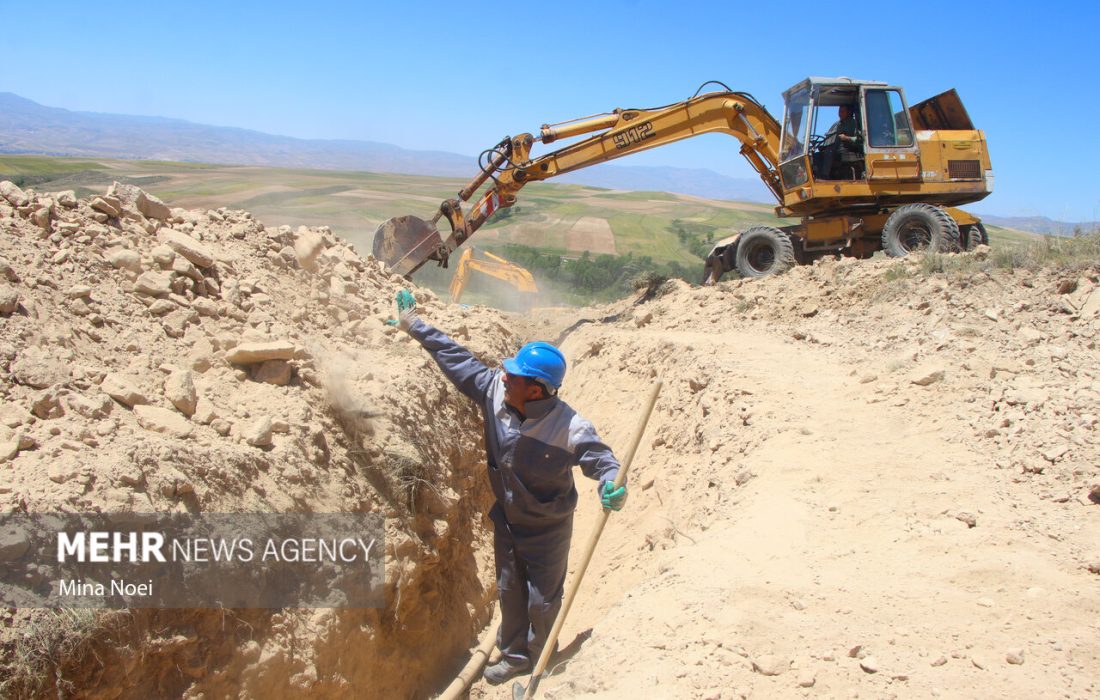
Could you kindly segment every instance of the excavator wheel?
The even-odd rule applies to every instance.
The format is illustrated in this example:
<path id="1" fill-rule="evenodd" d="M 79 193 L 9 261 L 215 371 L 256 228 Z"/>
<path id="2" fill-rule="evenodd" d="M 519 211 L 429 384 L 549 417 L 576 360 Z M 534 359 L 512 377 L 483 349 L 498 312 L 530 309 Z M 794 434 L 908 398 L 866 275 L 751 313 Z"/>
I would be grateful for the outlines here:
<path id="1" fill-rule="evenodd" d="M 961 227 L 960 242 L 963 251 L 969 251 L 973 250 L 979 245 L 988 245 L 988 237 L 982 223 L 976 223 L 965 227 Z"/>
<path id="2" fill-rule="evenodd" d="M 893 257 L 902 257 L 914 251 L 926 249 L 932 252 L 945 253 L 958 251 L 960 234 L 958 225 L 950 215 L 940 207 L 928 204 L 919 203 L 901 206 L 890 215 L 882 231 L 882 246 L 887 255 Z"/>
<path id="3" fill-rule="evenodd" d="M 742 234 L 738 241 L 735 259 L 735 267 L 742 276 L 748 278 L 758 278 L 782 273 L 797 263 L 792 243 L 787 234 L 777 228 L 766 226 L 757 226 L 749 229 Z"/>

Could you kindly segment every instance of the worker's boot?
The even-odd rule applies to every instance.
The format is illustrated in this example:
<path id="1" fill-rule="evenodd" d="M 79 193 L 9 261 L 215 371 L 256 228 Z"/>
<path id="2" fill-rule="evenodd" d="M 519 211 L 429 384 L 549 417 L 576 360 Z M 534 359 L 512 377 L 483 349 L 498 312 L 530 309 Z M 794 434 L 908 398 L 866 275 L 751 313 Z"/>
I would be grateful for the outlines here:
<path id="1" fill-rule="evenodd" d="M 527 673 L 531 667 L 529 660 L 516 660 L 506 657 L 502 657 L 500 661 L 484 670 L 483 676 L 488 683 L 492 685 L 498 685 L 512 678 Z"/>

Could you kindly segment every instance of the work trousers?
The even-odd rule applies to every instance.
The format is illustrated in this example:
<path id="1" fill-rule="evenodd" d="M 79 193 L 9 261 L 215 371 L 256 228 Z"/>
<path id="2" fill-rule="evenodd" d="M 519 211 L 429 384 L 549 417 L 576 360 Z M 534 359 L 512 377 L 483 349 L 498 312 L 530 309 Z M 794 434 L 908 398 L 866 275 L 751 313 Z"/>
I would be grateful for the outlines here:
<path id="1" fill-rule="evenodd" d="M 532 666 L 537 662 L 561 606 L 572 530 L 572 516 L 563 522 L 539 529 L 517 528 L 507 523 L 499 506 L 494 506 L 491 518 L 494 523 L 494 550 L 502 621 L 497 642 L 502 654 L 513 662 L 522 663 L 529 660 Z"/>

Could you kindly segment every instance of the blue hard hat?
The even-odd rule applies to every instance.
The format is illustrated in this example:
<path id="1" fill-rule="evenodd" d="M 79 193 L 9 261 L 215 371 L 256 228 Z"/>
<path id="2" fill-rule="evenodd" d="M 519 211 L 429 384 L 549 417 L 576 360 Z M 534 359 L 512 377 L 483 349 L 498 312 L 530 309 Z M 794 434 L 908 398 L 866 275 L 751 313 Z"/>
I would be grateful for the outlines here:
<path id="1" fill-rule="evenodd" d="M 556 389 L 560 388 L 566 372 L 566 360 L 559 349 L 548 343 L 539 341 L 526 344 L 519 350 L 514 358 L 505 359 L 503 363 L 504 369 L 509 375 L 526 377 L 542 381 Z"/>

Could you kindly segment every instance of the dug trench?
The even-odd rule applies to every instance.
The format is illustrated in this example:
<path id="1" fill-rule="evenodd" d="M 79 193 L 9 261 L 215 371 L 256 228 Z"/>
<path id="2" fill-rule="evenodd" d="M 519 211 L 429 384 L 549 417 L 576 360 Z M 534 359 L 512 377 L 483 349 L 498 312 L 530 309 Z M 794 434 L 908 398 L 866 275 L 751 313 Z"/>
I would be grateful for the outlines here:
<path id="1" fill-rule="evenodd" d="M 0 212 L 0 392 L 3 396 L 0 493 L 6 512 L 377 513 L 385 517 L 385 606 L 379 609 L 195 609 L 123 611 L 8 609 L 3 612 L 3 694 L 14 697 L 85 697 L 419 697 L 447 680 L 455 661 L 489 619 L 494 592 L 483 519 L 492 497 L 483 477 L 480 419 L 474 407 L 444 380 L 427 355 L 386 322 L 401 282 L 324 229 L 268 228 L 245 212 L 172 210 L 134 187 L 116 186 L 103 196 L 78 201 L 71 193 L 39 194 L 6 186 Z M 423 309 L 487 360 L 513 353 L 518 341 L 494 311 L 471 312 L 442 305 L 426 290 L 416 291 Z"/>
<path id="2" fill-rule="evenodd" d="M 670 281 L 654 295 L 597 308 L 506 316 L 489 309 L 446 306 L 425 289 L 415 289 L 422 315 L 493 365 L 527 339 L 562 339 L 570 368 L 563 394 L 617 449 L 627 444 L 648 387 L 659 376 L 666 384 L 632 468 L 627 509 L 613 515 L 560 640 L 565 650 L 539 689 L 544 697 L 1091 697 L 1100 689 L 1100 538 L 1097 347 L 1100 269 L 1093 263 L 1028 271 L 1001 270 L 981 251 L 963 256 L 958 271 L 927 271 L 926 261 L 824 261 L 774 278 L 701 289 Z M 386 515 L 386 606 L 378 610 L 135 610 L 86 619 L 60 613 L 7 610 L 4 643 L 8 695 L 73 697 L 426 697 L 446 685 L 489 622 L 494 593 L 479 415 L 417 346 L 385 322 L 402 283 L 323 229 L 266 228 L 244 212 L 159 210 L 124 188 L 99 201 L 30 193 L 0 210 L 3 316 L 3 487 L 8 510 L 372 511 Z M 598 513 L 594 484 L 577 475 L 581 499 L 573 551 Z M 261 342 L 292 346 L 286 356 L 241 364 Z M 512 690 L 476 682 L 470 697 L 509 698 Z"/>
<path id="3" fill-rule="evenodd" d="M 567 652 L 539 688 L 543 697 L 1093 697 L 1100 686 L 1100 595 L 1100 444 L 1093 429 L 1100 405 L 1097 365 L 1096 258 L 1081 267 L 1012 272 L 988 266 L 988 250 L 966 257 L 960 274 L 924 274 L 927 261 L 827 262 L 757 282 L 733 281 L 705 290 L 671 282 L 651 303 L 624 302 L 589 314 L 612 322 L 581 324 L 566 340 L 573 404 L 622 445 L 645 387 L 660 375 L 665 387 L 633 469 L 629 504 L 608 526 L 562 637 Z M 578 533 L 595 518 L 594 498 L 583 501 Z M 474 697 L 505 698 L 509 693 L 479 684 Z"/>

